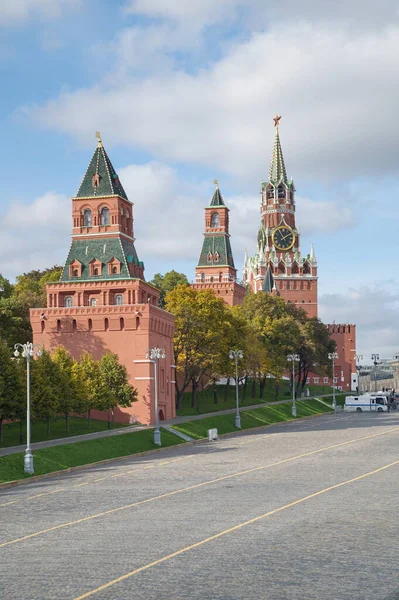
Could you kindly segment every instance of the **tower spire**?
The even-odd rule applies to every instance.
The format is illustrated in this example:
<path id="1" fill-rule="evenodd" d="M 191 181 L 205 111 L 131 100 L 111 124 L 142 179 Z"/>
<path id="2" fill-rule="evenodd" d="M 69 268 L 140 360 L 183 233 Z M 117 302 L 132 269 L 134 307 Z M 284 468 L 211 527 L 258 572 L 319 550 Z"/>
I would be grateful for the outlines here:
<path id="1" fill-rule="evenodd" d="M 269 172 L 269 181 L 275 185 L 277 185 L 281 182 L 288 183 L 288 180 L 284 160 L 280 141 L 279 132 L 279 124 L 281 116 L 276 115 L 273 120 L 274 120 L 276 129 L 272 157 Z"/>

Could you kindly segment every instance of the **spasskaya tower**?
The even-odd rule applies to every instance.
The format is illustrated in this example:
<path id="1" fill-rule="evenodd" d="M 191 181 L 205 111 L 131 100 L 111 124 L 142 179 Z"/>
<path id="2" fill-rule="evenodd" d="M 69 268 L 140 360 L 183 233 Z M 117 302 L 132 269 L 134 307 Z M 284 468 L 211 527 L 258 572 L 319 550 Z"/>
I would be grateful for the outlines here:
<path id="1" fill-rule="evenodd" d="M 313 246 L 308 254 L 303 255 L 301 251 L 299 229 L 296 225 L 295 216 L 295 188 L 293 180 L 287 178 L 286 170 L 279 135 L 279 124 L 281 117 L 277 116 L 273 119 L 275 123 L 275 135 L 273 152 L 267 181 L 262 181 L 260 194 L 261 198 L 260 210 L 261 214 L 261 222 L 258 233 L 257 246 L 257 253 L 251 258 L 245 257 L 243 273 L 243 281 L 255 292 L 264 292 L 275 293 L 305 310 L 310 317 L 317 317 L 317 262 Z"/>

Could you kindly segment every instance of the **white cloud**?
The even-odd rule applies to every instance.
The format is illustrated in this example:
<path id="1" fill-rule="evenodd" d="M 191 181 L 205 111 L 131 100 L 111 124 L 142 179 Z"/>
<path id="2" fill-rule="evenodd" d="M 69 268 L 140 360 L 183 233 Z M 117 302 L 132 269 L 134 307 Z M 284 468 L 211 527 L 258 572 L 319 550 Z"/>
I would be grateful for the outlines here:
<path id="1" fill-rule="evenodd" d="M 33 200 L 30 204 L 10 203 L 5 213 L 0 220 L 0 257 L 1 273 L 8 278 L 14 279 L 16 275 L 35 269 L 47 268 L 57 263 L 62 264 L 65 260 L 67 252 L 71 227 L 71 208 L 70 201 L 64 196 L 51 191 Z"/>
<path id="2" fill-rule="evenodd" d="M 0 24 L 11 24 L 25 21 L 33 15 L 38 15 L 47 18 L 53 18 L 58 17 L 63 9 L 77 5 L 82 0 L 3 0 L 0 4 Z"/>
<path id="3" fill-rule="evenodd" d="M 301 233 L 306 235 L 318 233 L 330 233 L 354 227 L 358 222 L 359 217 L 355 218 L 352 207 L 347 205 L 342 206 L 338 201 L 316 201 L 308 198 L 296 196 L 296 221 L 300 225 Z"/>
<path id="4" fill-rule="evenodd" d="M 68 133 L 81 140 L 91 139 L 92 131 L 99 127 L 108 142 L 132 145 L 150 153 L 158 160 L 209 166 L 244 178 L 265 176 L 273 133 L 271 117 L 277 110 L 282 114 L 281 137 L 289 175 L 338 181 L 373 174 L 379 177 L 396 172 L 399 146 L 399 122 L 394 118 L 399 87 L 399 64 L 395 57 L 399 54 L 399 27 L 374 33 L 347 32 L 333 27 L 313 27 L 307 23 L 293 26 L 277 27 L 265 33 L 256 34 L 247 42 L 236 45 L 218 62 L 195 74 L 178 71 L 158 71 L 145 77 L 106 78 L 106 82 L 92 88 L 63 93 L 43 106 L 26 108 L 25 114 L 42 127 Z M 112 72 L 119 72 L 117 63 Z"/>
<path id="5" fill-rule="evenodd" d="M 319 300 L 319 316 L 323 322 L 350 323 L 355 323 L 357 330 L 357 352 L 364 355 L 364 362 L 370 362 L 371 353 L 379 353 L 381 357 L 389 358 L 399 350 L 399 326 L 397 317 L 399 308 L 399 283 L 392 281 L 384 281 L 367 286 L 363 286 L 340 293 L 322 295 Z"/>

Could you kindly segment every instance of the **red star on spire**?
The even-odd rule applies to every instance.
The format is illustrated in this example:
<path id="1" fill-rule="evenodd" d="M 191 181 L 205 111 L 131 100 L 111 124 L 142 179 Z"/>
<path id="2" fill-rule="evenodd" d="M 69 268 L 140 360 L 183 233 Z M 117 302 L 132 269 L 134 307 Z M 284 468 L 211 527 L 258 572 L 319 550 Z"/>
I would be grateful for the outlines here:
<path id="1" fill-rule="evenodd" d="M 276 113 L 276 117 L 273 118 L 274 122 L 274 126 L 277 127 L 278 127 L 280 121 L 282 117 L 277 114 Z"/>

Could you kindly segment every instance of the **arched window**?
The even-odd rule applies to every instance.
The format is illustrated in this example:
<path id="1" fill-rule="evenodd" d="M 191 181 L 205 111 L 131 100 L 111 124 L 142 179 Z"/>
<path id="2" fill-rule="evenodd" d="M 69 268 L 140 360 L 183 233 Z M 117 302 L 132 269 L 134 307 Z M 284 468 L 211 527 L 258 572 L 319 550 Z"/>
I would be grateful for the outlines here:
<path id="1" fill-rule="evenodd" d="M 116 294 L 114 298 L 114 304 L 117 305 L 123 305 L 123 295 L 121 294 Z"/>
<path id="2" fill-rule="evenodd" d="M 88 319 L 88 330 L 91 331 L 92 331 L 92 319 Z"/>
<path id="3" fill-rule="evenodd" d="M 201 273 L 201 283 L 204 283 L 205 281 L 205 273 Z"/>
<path id="4" fill-rule="evenodd" d="M 124 330 L 124 319 L 122 316 L 120 319 L 120 330 Z"/>
<path id="5" fill-rule="evenodd" d="M 268 189 L 267 194 L 268 199 L 273 199 L 274 197 L 274 188 L 272 187 Z"/>
<path id="6" fill-rule="evenodd" d="M 284 186 L 280 185 L 278 188 L 278 198 L 280 199 L 284 199 L 285 197 L 285 190 Z"/>
<path id="7" fill-rule="evenodd" d="M 223 275 L 221 271 L 219 274 L 219 282 L 222 282 L 222 279 Z"/>
<path id="8" fill-rule="evenodd" d="M 97 299 L 95 298 L 90 298 L 89 302 L 89 306 L 92 306 L 93 307 L 97 305 Z"/>
<path id="9" fill-rule="evenodd" d="M 217 251 L 214 256 L 214 261 L 217 262 L 219 261 L 219 254 Z"/>
<path id="10" fill-rule="evenodd" d="M 212 214 L 211 219 L 211 227 L 214 228 L 219 227 L 220 223 L 220 220 L 219 213 L 216 212 Z"/>
<path id="11" fill-rule="evenodd" d="M 136 330 L 140 329 L 140 319 L 137 315 L 136 320 Z"/>
<path id="12" fill-rule="evenodd" d="M 77 327 L 77 323 L 76 319 L 73 319 L 72 324 L 72 328 L 74 332 L 76 331 Z"/>
<path id="13" fill-rule="evenodd" d="M 108 330 L 109 326 L 109 322 L 108 318 L 105 318 L 104 321 L 104 327 L 106 331 Z"/>
<path id="14" fill-rule="evenodd" d="M 78 269 L 74 269 L 73 271 L 73 275 L 74 277 L 78 277 L 79 275 Z"/>
<path id="15" fill-rule="evenodd" d="M 58 319 L 56 323 L 57 332 L 59 333 L 61 330 L 61 320 Z"/>
<path id="16" fill-rule="evenodd" d="M 210 282 L 213 283 L 214 282 L 214 278 L 211 276 L 210 278 Z"/>
<path id="17" fill-rule="evenodd" d="M 116 274 L 118 273 L 118 269 L 117 266 L 113 266 L 112 269 L 112 274 Z"/>
<path id="18" fill-rule="evenodd" d="M 45 320 L 42 320 L 41 323 L 41 332 L 42 334 L 45 330 Z"/>
<path id="19" fill-rule="evenodd" d="M 67 296 L 66 298 L 65 296 L 64 306 L 68 308 L 72 308 L 73 304 L 73 300 L 71 296 Z"/>
<path id="20" fill-rule="evenodd" d="M 93 274 L 94 276 L 98 276 L 99 273 L 98 268 L 94 268 L 93 270 Z"/>
<path id="21" fill-rule="evenodd" d="M 308 263 L 304 263 L 303 268 L 303 274 L 310 274 L 310 267 Z"/>
<path id="22" fill-rule="evenodd" d="M 208 262 L 212 262 L 212 254 L 209 252 L 207 256 L 207 260 Z"/>
<path id="23" fill-rule="evenodd" d="M 109 225 L 110 223 L 109 214 L 109 210 L 107 207 L 103 207 L 100 214 L 100 221 L 101 225 Z"/>
<path id="24" fill-rule="evenodd" d="M 92 225 L 92 213 L 90 209 L 86 209 L 83 211 L 84 225 L 84 226 L 89 227 L 93 226 Z"/>

